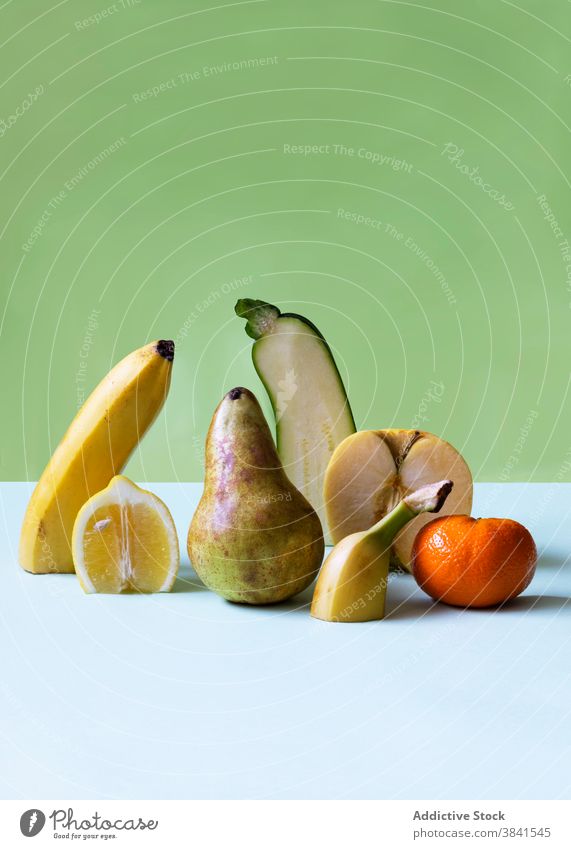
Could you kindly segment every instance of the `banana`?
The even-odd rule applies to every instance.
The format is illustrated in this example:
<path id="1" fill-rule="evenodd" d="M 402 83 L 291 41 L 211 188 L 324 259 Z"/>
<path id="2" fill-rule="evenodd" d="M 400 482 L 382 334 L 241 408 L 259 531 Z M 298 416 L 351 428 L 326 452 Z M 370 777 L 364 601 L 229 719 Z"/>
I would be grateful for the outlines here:
<path id="1" fill-rule="evenodd" d="M 174 355 L 173 341 L 160 340 L 151 343 L 133 352 L 117 364 L 94 390 L 75 417 L 44 471 L 32 495 L 25 515 L 20 538 L 19 561 L 22 568 L 32 573 L 74 572 L 71 543 L 74 521 L 82 505 L 93 495 L 107 486 L 113 476 L 119 474 L 136 446 L 157 416 L 168 394 Z"/>
<path id="2" fill-rule="evenodd" d="M 411 519 L 423 512 L 439 512 L 453 486 L 452 480 L 444 480 L 417 489 L 401 500 L 396 507 L 368 530 L 351 534 L 343 538 L 332 550 L 322 565 L 316 585 L 311 606 L 311 615 L 316 618 L 333 622 L 360 622 L 383 619 L 390 562 L 390 552 L 394 537 Z"/>

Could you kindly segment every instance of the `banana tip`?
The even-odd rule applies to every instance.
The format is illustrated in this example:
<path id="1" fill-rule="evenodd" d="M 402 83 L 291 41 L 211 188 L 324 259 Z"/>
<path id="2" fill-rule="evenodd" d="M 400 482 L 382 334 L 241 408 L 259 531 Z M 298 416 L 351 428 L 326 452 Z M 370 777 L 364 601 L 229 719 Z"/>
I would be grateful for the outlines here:
<path id="1" fill-rule="evenodd" d="M 174 341 L 170 340 L 160 340 L 157 342 L 156 349 L 158 354 L 169 362 L 173 362 L 174 358 L 175 345 Z"/>

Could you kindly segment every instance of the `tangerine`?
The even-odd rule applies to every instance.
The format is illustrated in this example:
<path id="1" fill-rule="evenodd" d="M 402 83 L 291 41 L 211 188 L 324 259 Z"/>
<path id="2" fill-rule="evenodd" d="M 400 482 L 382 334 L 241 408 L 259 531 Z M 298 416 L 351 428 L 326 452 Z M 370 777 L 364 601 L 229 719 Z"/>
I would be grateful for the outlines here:
<path id="1" fill-rule="evenodd" d="M 451 605 L 463 607 L 488 607 L 503 603 L 518 596 L 530 583 L 535 573 L 537 550 L 530 532 L 516 520 L 495 518 L 479 519 L 464 515 L 453 515 L 434 519 L 423 527 L 415 538 L 412 555 L 412 572 L 419 586 L 433 598 Z"/>

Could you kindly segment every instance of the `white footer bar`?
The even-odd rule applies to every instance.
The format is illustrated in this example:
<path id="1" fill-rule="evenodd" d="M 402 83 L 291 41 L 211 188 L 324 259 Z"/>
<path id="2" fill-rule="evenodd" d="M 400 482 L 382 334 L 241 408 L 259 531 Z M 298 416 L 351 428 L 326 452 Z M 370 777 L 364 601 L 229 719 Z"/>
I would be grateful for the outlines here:
<path id="1" fill-rule="evenodd" d="M 12 800 L 0 802 L 0 845 L 38 847 L 49 845 L 104 845 L 116 847 L 147 847 L 219 849 L 306 849 L 342 849 L 368 847 L 383 849 L 482 847 L 488 846 L 545 849 L 569 849 L 571 845 L 571 801 L 192 801 Z"/>

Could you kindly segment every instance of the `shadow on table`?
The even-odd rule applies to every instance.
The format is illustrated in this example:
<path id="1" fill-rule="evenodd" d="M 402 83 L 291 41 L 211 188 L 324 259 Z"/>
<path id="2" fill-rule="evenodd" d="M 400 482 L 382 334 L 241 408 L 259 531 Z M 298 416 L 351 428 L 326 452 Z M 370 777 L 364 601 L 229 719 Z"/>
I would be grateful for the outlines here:
<path id="1" fill-rule="evenodd" d="M 301 613 L 308 616 L 314 588 L 314 583 L 311 586 L 291 599 L 276 604 L 258 605 L 235 605 L 236 607 L 255 608 L 257 612 L 280 613 Z M 182 566 L 180 570 L 171 592 L 178 593 L 211 592 L 204 584 L 190 566 Z M 233 602 L 225 602 L 231 605 Z"/>
<path id="2" fill-rule="evenodd" d="M 391 621 L 432 617 L 443 618 L 457 613 L 463 609 L 436 602 L 419 590 L 411 576 L 403 575 L 389 585 L 387 596 L 385 619 Z M 502 609 L 507 612 L 511 611 L 519 613 L 529 610 L 544 610 L 555 611 L 568 607 L 571 611 L 571 599 L 565 596 L 529 594 L 519 597 L 507 603 Z M 306 589 L 290 599 L 280 603 L 256 606 L 258 612 L 267 611 L 268 615 L 279 613 L 309 615 L 315 583 Z M 188 593 L 209 591 L 189 565 L 182 566 L 171 592 L 178 593 Z M 543 554 L 538 564 L 547 566 L 562 565 L 562 558 Z M 488 612 L 495 608 L 474 608 L 471 613 Z"/>
<path id="3" fill-rule="evenodd" d="M 173 593 L 189 593 L 207 591 L 207 588 L 193 570 L 188 566 L 183 566 L 180 570 L 171 591 Z"/>
<path id="4" fill-rule="evenodd" d="M 424 598 L 410 597 L 399 600 L 387 598 L 385 619 L 390 621 L 410 619 L 414 619 L 419 620 L 424 617 L 435 617 L 444 618 L 459 609 L 436 602 L 428 597 Z"/>
<path id="5" fill-rule="evenodd" d="M 518 597 L 505 605 L 503 610 L 517 612 L 532 610 L 537 610 L 556 611 L 568 607 L 571 611 L 571 598 L 564 596 L 546 595 L 536 595 L 532 594 Z"/>
<path id="6" fill-rule="evenodd" d="M 411 619 L 420 619 L 426 616 L 434 616 L 443 617 L 450 614 L 451 608 L 436 602 L 423 592 L 419 588 L 411 575 L 400 574 L 395 576 L 389 583 L 386 600 L 385 619 L 391 621 Z"/>
<path id="7" fill-rule="evenodd" d="M 263 613 L 265 610 L 269 615 L 274 613 L 302 614 L 305 616 L 310 616 L 310 607 L 315 585 L 313 582 L 309 587 L 304 590 L 293 597 L 282 602 L 264 605 L 256 605 L 256 610 Z"/>
<path id="8" fill-rule="evenodd" d="M 391 620 L 420 619 L 424 617 L 443 617 L 467 611 L 462 608 L 452 606 L 437 602 L 426 595 L 417 587 L 411 576 L 399 576 L 397 580 L 390 583 L 387 594 L 386 610 L 385 619 Z M 483 608 L 470 608 L 469 613 L 475 614 L 501 610 L 507 613 L 511 611 L 518 614 L 530 610 L 558 611 L 568 606 L 571 611 L 571 600 L 568 596 L 547 594 L 542 595 L 530 593 L 519 597 L 508 602 L 502 606 Z M 540 565 L 559 566 L 564 562 L 564 558 L 544 554 L 540 559 Z"/>
<path id="9" fill-rule="evenodd" d="M 419 598 L 404 599 L 399 602 L 395 600 L 387 603 L 386 619 L 390 620 L 413 619 L 420 619 L 425 616 L 432 617 L 437 616 L 441 617 L 460 612 L 472 615 L 485 614 L 501 610 L 503 614 L 515 613 L 520 614 L 531 610 L 558 611 L 567 607 L 571 612 L 571 598 L 564 596 L 556 596 L 555 595 L 525 595 L 517 598 L 501 606 L 465 609 Z"/>

